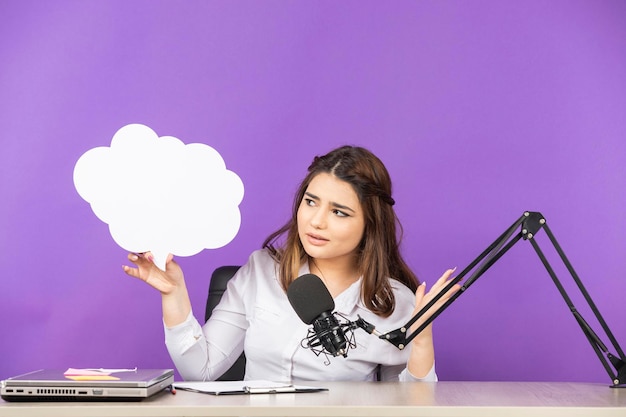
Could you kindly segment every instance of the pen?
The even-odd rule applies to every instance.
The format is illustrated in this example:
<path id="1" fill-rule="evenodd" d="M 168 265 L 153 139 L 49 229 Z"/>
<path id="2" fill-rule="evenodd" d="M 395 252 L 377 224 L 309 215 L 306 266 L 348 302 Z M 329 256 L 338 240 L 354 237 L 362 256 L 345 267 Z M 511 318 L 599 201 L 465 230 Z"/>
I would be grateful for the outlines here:
<path id="1" fill-rule="evenodd" d="M 293 385 L 284 385 L 286 386 L 264 387 L 258 387 L 244 386 L 244 391 L 249 394 L 270 393 L 276 393 L 293 392 L 297 391 Z"/>

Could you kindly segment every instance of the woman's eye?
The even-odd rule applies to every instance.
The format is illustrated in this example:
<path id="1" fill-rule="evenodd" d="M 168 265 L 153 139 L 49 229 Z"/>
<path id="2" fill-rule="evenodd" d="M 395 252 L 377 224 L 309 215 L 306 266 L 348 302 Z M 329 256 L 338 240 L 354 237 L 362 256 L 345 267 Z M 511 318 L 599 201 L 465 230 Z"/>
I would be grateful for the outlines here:
<path id="1" fill-rule="evenodd" d="M 339 217 L 348 217 L 348 214 L 340 210 L 335 209 L 333 212 Z"/>
<path id="2" fill-rule="evenodd" d="M 305 200 L 305 204 L 308 206 L 313 206 L 315 205 L 315 201 L 311 199 L 307 198 L 303 199 Z"/>

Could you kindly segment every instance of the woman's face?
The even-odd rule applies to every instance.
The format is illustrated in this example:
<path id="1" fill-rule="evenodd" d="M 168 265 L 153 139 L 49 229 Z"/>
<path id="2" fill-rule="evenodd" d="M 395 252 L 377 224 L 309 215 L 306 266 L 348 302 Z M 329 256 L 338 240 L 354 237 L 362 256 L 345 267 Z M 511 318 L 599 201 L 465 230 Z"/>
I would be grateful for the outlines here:
<path id="1" fill-rule="evenodd" d="M 322 173 L 313 178 L 306 190 L 297 212 L 297 220 L 299 237 L 307 254 L 313 258 L 331 260 L 352 257 L 363 236 L 365 227 L 364 214 L 357 195 L 350 184 L 337 178 L 330 174 Z"/>

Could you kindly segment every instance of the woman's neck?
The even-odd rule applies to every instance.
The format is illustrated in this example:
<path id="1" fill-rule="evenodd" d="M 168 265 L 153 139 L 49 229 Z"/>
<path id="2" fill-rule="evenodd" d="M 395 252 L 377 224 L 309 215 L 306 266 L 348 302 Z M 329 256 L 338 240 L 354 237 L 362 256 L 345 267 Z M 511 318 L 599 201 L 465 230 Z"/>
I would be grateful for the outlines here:
<path id="1" fill-rule="evenodd" d="M 316 275 L 322 280 L 333 297 L 334 298 L 359 279 L 359 274 L 353 259 L 340 260 L 336 259 L 330 260 L 309 258 L 309 268 L 312 274 Z"/>

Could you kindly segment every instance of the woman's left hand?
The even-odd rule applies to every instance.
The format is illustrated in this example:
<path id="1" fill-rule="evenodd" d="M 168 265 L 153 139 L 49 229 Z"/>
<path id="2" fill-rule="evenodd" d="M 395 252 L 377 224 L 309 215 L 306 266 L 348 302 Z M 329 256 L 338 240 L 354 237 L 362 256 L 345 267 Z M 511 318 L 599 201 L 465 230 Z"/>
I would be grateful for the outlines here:
<path id="1" fill-rule="evenodd" d="M 446 270 L 443 274 L 426 293 L 426 285 L 424 281 L 418 288 L 416 292 L 416 298 L 415 309 L 413 312 L 413 316 L 419 312 L 424 307 L 434 298 L 448 286 L 453 279 L 452 274 L 455 272 L 456 268 Z M 412 330 L 416 329 L 420 326 L 446 303 L 449 298 L 462 287 L 458 284 L 454 284 L 438 301 L 412 326 Z M 430 324 L 424 331 L 430 330 L 431 326 Z M 414 340 L 418 339 L 419 335 Z"/>
<path id="2" fill-rule="evenodd" d="M 411 353 L 408 365 L 410 373 L 416 377 L 421 378 L 428 374 L 434 364 L 434 351 L 432 335 L 432 322 L 422 330 L 411 342 Z M 416 302 L 412 317 L 416 314 L 448 286 L 453 279 L 451 275 L 455 272 L 455 268 L 446 270 L 444 273 L 427 292 L 425 283 L 420 284 L 416 292 Z M 458 284 L 455 284 L 434 304 L 426 312 L 411 328 L 409 334 L 418 328 L 430 317 L 462 287 Z"/>

